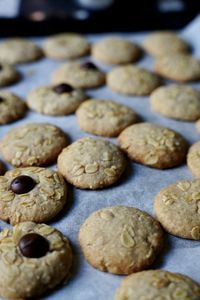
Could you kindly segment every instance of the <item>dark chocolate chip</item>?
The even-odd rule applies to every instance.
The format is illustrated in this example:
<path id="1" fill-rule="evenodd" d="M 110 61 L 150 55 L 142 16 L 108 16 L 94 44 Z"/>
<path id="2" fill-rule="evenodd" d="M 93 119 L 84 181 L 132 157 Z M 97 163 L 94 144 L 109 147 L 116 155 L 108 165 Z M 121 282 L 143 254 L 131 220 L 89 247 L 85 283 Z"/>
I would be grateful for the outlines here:
<path id="1" fill-rule="evenodd" d="M 35 187 L 36 183 L 31 177 L 25 175 L 21 175 L 13 179 L 10 185 L 10 188 L 14 193 L 19 194 L 23 194 L 27 193 L 33 189 Z"/>
<path id="2" fill-rule="evenodd" d="M 73 91 L 74 90 L 72 86 L 68 84 L 64 83 L 63 83 L 61 84 L 60 84 L 54 87 L 53 89 L 56 93 L 60 94 L 65 93 L 69 93 Z"/>
<path id="3" fill-rule="evenodd" d="M 23 256 L 30 258 L 39 258 L 45 256 L 46 254 L 49 250 L 49 243 L 47 239 L 46 239 L 42 236 L 36 233 L 31 233 L 24 235 L 20 240 L 18 246 L 19 244 L 19 248 Z"/>
<path id="4" fill-rule="evenodd" d="M 87 62 L 83 63 L 82 67 L 83 65 L 83 68 L 93 70 L 97 70 L 97 67 L 91 62 Z"/>

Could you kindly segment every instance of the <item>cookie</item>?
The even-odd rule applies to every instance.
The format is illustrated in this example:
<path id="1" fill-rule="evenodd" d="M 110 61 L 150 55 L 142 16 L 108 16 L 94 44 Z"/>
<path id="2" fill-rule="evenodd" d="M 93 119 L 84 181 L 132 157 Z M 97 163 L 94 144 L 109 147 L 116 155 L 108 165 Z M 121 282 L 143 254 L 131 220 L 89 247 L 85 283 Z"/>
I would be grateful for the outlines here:
<path id="1" fill-rule="evenodd" d="M 47 38 L 43 46 L 44 52 L 46 56 L 55 59 L 63 60 L 68 59 L 72 59 L 76 58 L 81 57 L 88 54 L 90 49 L 90 47 L 89 43 L 82 35 L 74 33 L 61 33 Z"/>
<path id="2" fill-rule="evenodd" d="M 83 91 L 79 89 L 76 89 L 69 85 L 64 83 L 54 86 L 47 86 L 39 87 L 33 90 L 28 96 L 28 106 L 33 110 L 40 113 L 44 114 L 57 116 L 58 115 L 67 115 L 73 113 L 78 107 L 87 97 Z"/>
<path id="3" fill-rule="evenodd" d="M 194 281 L 190 278 L 182 274 L 169 272 L 164 270 L 149 270 L 140 272 L 127 276 L 122 282 L 120 286 L 117 291 L 115 299 L 118 300 L 181 300 L 196 300 L 200 299 L 200 288 L 199 284 Z"/>
<path id="4" fill-rule="evenodd" d="M 86 189 L 97 189 L 109 186 L 113 184 L 118 181 L 125 169 L 126 165 L 126 160 L 123 154 L 119 148 L 115 145 L 108 141 L 99 139 L 95 139 L 87 137 L 78 140 L 66 148 L 62 151 L 58 158 L 58 168 L 59 172 L 63 175 L 68 182 L 79 188 Z"/>
<path id="5" fill-rule="evenodd" d="M 24 116 L 27 110 L 27 107 L 24 101 L 16 95 L 8 91 L 0 91 L 0 125 L 6 124 L 12 122 L 21 118 Z"/>
<path id="6" fill-rule="evenodd" d="M 92 50 L 92 54 L 95 59 L 103 63 L 110 64 L 123 64 L 137 61 L 141 54 L 141 50 L 140 49 L 136 44 L 122 38 L 118 37 L 109 37 L 111 38 L 106 38 L 99 41 L 93 45 Z"/>
<path id="7" fill-rule="evenodd" d="M 125 151 L 131 159 L 139 163 L 155 168 L 162 169 L 174 167 L 182 164 L 185 160 L 188 148 L 188 144 L 184 138 L 178 133 L 173 130 L 156 124 L 150 123 L 141 123 L 132 125 L 127 128 L 120 134 L 118 139 L 121 149 Z"/>
<path id="8" fill-rule="evenodd" d="M 37 60 L 43 56 L 42 50 L 35 44 L 29 40 L 28 40 L 21 38 L 10 38 L 5 41 L 1 43 L 0 44 L 0 63 L 16 64 L 21 63 L 26 63 L 31 62 Z"/>
<path id="9" fill-rule="evenodd" d="M 112 90 L 121 94 L 130 95 L 136 95 L 140 96 L 144 95 L 148 95 L 156 88 L 161 84 L 160 80 L 158 76 L 143 68 L 136 66 L 130 65 L 126 65 L 124 66 L 120 66 L 115 68 L 108 73 L 107 78 L 107 83 L 108 85 Z"/>
<path id="10" fill-rule="evenodd" d="M 87 132 L 97 135 L 109 137 L 113 137 L 118 136 L 119 133 L 128 126 L 138 121 L 138 117 L 136 113 L 132 109 L 128 107 L 109 100 L 104 100 L 93 99 L 86 101 L 81 105 L 76 112 L 78 122 L 81 129 Z"/>
<path id="11" fill-rule="evenodd" d="M 196 123 L 195 125 L 198 132 L 200 133 L 200 118 Z"/>
<path id="12" fill-rule="evenodd" d="M 172 55 L 167 55 L 159 58 L 156 60 L 155 67 L 156 72 L 162 76 L 168 79 L 183 82 L 199 80 L 200 78 L 200 61 L 190 55 L 184 54 L 170 54 Z"/>
<path id="13" fill-rule="evenodd" d="M 25 168 L 19 168 L 6 172 L 4 176 L 0 176 L 0 219 L 10 223 L 13 225 L 20 222 L 31 221 L 38 223 L 47 222 L 58 214 L 66 203 L 67 189 L 63 177 L 58 173 L 49 169 L 34 167 L 27 167 Z"/>
<path id="14" fill-rule="evenodd" d="M 200 141 L 195 143 L 190 147 L 190 148 L 188 152 L 187 159 L 187 164 L 189 168 L 194 175 L 198 177 L 200 177 Z"/>
<path id="15" fill-rule="evenodd" d="M 151 94 L 150 99 L 151 107 L 153 111 L 157 112 L 166 117 L 179 120 L 188 121 L 194 121 L 200 118 L 200 91 L 188 85 L 184 85 L 172 84 L 173 85 L 159 87 Z"/>
<path id="16" fill-rule="evenodd" d="M 45 123 L 28 123 L 11 129 L 3 138 L 0 143 L 0 150 L 6 161 L 17 167 L 34 166 L 40 166 L 50 164 L 56 160 L 58 155 L 64 147 L 66 147 L 68 143 L 65 134 L 57 127 L 51 124 Z"/>
<path id="17" fill-rule="evenodd" d="M 16 82 L 20 79 L 20 74 L 13 66 L 3 63 L 1 63 L 0 66 L 0 86 L 5 86 L 10 85 Z"/>
<path id="18" fill-rule="evenodd" d="M 71 85 L 76 88 L 92 88 L 100 86 L 104 84 L 105 82 L 105 76 L 93 63 L 89 62 L 85 63 L 77 62 L 69 62 L 62 65 L 57 69 L 53 75 L 52 80 L 53 84 L 67 83 L 67 84 Z"/>
<path id="19" fill-rule="evenodd" d="M 158 32 L 154 32 L 148 35 L 144 42 L 143 46 L 146 51 L 150 54 L 154 56 L 163 56 L 176 53 L 187 53 L 189 49 L 187 42 L 185 41 L 176 34 L 174 32 L 166 31 L 160 31 Z"/>
<path id="20" fill-rule="evenodd" d="M 87 261 L 94 267 L 102 271 L 106 271 L 116 274 L 130 274 L 144 269 L 151 265 L 158 255 L 162 248 L 164 240 L 163 236 L 163 232 L 158 222 L 146 213 L 136 208 L 121 206 L 114 206 L 101 209 L 93 213 L 89 216 L 81 227 L 79 233 L 79 241 L 84 255 Z"/>
<path id="21" fill-rule="evenodd" d="M 163 189 L 159 192 L 155 198 L 154 207 L 157 217 L 160 222 L 166 231 L 174 235 L 185 238 L 197 240 L 200 240 L 200 205 L 199 201 L 200 197 L 199 193 L 200 187 L 200 179 L 196 179 L 194 180 L 181 180 Z"/>
<path id="22" fill-rule="evenodd" d="M 72 262 L 72 251 L 68 240 L 58 231 L 52 227 L 44 224 L 36 224 L 32 222 L 25 222 L 19 224 L 12 228 L 7 228 L 0 232 L 0 267 L 1 273 L 0 280 L 0 297 L 8 299 L 15 299 L 36 298 L 46 292 L 51 290 L 64 281 L 69 275 L 70 269 Z"/>

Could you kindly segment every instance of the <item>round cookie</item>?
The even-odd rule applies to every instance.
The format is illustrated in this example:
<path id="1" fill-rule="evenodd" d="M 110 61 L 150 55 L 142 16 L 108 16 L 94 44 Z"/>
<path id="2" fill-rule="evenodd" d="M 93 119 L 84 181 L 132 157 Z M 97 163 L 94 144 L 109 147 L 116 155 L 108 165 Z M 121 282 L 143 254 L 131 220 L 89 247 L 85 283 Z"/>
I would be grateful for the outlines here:
<path id="1" fill-rule="evenodd" d="M 200 61 L 190 55 L 184 54 L 174 54 L 172 55 L 168 55 L 158 58 L 155 64 L 155 69 L 157 73 L 166 78 L 169 79 L 182 82 L 192 81 L 199 80 L 200 78 Z"/>
<path id="2" fill-rule="evenodd" d="M 67 59 L 72 59 L 80 57 L 88 54 L 90 49 L 90 46 L 88 42 L 82 35 L 74 33 L 61 33 L 47 38 L 43 46 L 44 51 L 47 57 L 51 57 L 50 58 L 62 60 Z"/>
<path id="3" fill-rule="evenodd" d="M 131 159 L 142 164 L 146 165 L 150 167 L 161 169 L 169 168 L 177 166 L 184 162 L 187 154 L 188 144 L 184 138 L 178 133 L 173 130 L 156 124 L 150 123 L 142 123 L 138 124 L 132 125 L 127 128 L 120 134 L 118 139 L 121 149 L 125 151 Z"/>
<path id="4" fill-rule="evenodd" d="M 126 165 L 126 160 L 122 152 L 117 146 L 113 144 L 108 141 L 86 137 L 78 140 L 66 148 L 62 151 L 58 158 L 58 169 L 60 173 L 64 176 L 66 180 L 75 186 L 79 188 L 86 189 L 97 189 L 109 186 L 113 184 L 118 181 L 125 169 Z"/>
<path id="5" fill-rule="evenodd" d="M 155 199 L 154 206 L 155 211 L 158 219 L 166 231 L 174 235 L 185 238 L 200 240 L 200 202 L 199 204 L 200 196 L 200 178 L 195 180 L 182 180 L 175 183 L 161 190 L 157 195 Z"/>
<path id="6" fill-rule="evenodd" d="M 200 141 L 195 143 L 194 143 L 189 149 L 187 157 L 187 164 L 189 168 L 194 175 L 198 177 L 200 177 Z"/>
<path id="7" fill-rule="evenodd" d="M 173 85 L 159 87 L 151 94 L 150 99 L 151 107 L 153 111 L 157 112 L 166 117 L 179 120 L 188 121 L 194 121 L 200 118 L 200 91 L 188 85 L 184 85 L 172 84 Z"/>
<path id="8" fill-rule="evenodd" d="M 121 206 L 114 206 L 101 209 L 91 214 L 82 225 L 79 232 L 79 241 L 84 255 L 87 261 L 94 267 L 102 271 L 106 271 L 116 274 L 130 274 L 146 268 L 151 265 L 158 255 L 162 248 L 164 240 L 163 236 L 163 232 L 158 222 L 146 213 L 136 208 Z"/>
<path id="9" fill-rule="evenodd" d="M 70 269 L 72 262 L 72 252 L 69 242 L 66 237 L 63 236 L 62 233 L 51 227 L 45 224 L 36 224 L 32 222 L 25 222 L 19 224 L 12 228 L 7 228 L 0 232 L 0 268 L 1 272 L 0 281 L 0 297 L 14 299 L 36 298 L 46 292 L 51 290 L 64 281 L 69 275 Z"/>
<path id="10" fill-rule="evenodd" d="M 84 92 L 79 89 L 75 89 L 71 86 L 67 84 L 58 84 L 60 85 L 49 87 L 51 86 L 47 86 L 39 87 L 33 90 L 28 96 L 28 106 L 33 110 L 43 114 L 52 115 L 65 115 L 73 113 L 83 101 L 87 98 Z"/>
<path id="11" fill-rule="evenodd" d="M 58 214 L 66 203 L 67 192 L 67 188 L 63 178 L 60 174 L 49 169 L 34 167 L 28 167 L 24 168 L 20 168 L 7 171 L 4 176 L 0 176 L 0 219 L 10 223 L 13 225 L 20 222 L 31 221 L 38 223 L 47 222 Z"/>
<path id="12" fill-rule="evenodd" d="M 198 132 L 200 133 L 200 118 L 196 123 L 195 125 Z"/>
<path id="13" fill-rule="evenodd" d="M 60 66 L 54 73 L 52 79 L 53 84 L 67 83 L 67 84 L 71 85 L 76 88 L 92 88 L 100 86 L 104 84 L 105 82 L 105 76 L 93 63 L 87 62 L 89 63 L 73 62 L 69 62 Z"/>
<path id="14" fill-rule="evenodd" d="M 17 167 L 34 166 L 40 166 L 49 164 L 54 162 L 61 151 L 68 144 L 67 139 L 64 133 L 59 128 L 54 125 L 46 123 L 28 123 L 17 127 L 10 130 L 3 138 L 0 143 L 0 150 L 6 161 Z"/>
<path id="15" fill-rule="evenodd" d="M 92 54 L 94 58 L 98 61 L 108 64 L 123 64 L 137 61 L 141 54 L 141 50 L 140 49 L 136 44 L 122 38 L 118 37 L 109 37 L 111 38 L 106 38 L 99 41 L 93 45 L 92 50 Z"/>
<path id="16" fill-rule="evenodd" d="M 27 107 L 24 101 L 22 101 L 19 97 L 12 93 L 8 91 L 0 91 L 0 125 L 6 124 L 12 122 L 21 118 L 24 116 L 27 110 Z"/>
<path id="17" fill-rule="evenodd" d="M 162 56 L 177 53 L 187 53 L 189 49 L 188 44 L 181 38 L 176 34 L 174 32 L 166 31 L 160 31 L 158 32 L 154 32 L 148 35 L 143 44 L 145 50 L 150 54 L 154 56 Z"/>
<path id="18" fill-rule="evenodd" d="M 0 66 L 0 86 L 6 86 L 12 84 L 16 82 L 20 79 L 20 74 L 13 66 L 3 63 L 1 63 Z"/>
<path id="19" fill-rule="evenodd" d="M 138 117 L 136 113 L 132 109 L 128 107 L 109 100 L 104 100 L 93 99 L 86 101 L 81 105 L 76 112 L 78 122 L 81 129 L 87 132 L 98 135 L 109 137 L 113 137 L 118 136 L 119 133 L 128 126 L 138 121 Z"/>
<path id="20" fill-rule="evenodd" d="M 126 65 L 124 66 L 120 66 L 115 68 L 108 73 L 107 78 L 107 83 L 110 88 L 114 91 L 122 94 L 129 95 L 136 95 L 140 96 L 144 95 L 148 95 L 156 88 L 161 84 L 161 82 L 158 76 L 154 74 L 147 70 L 137 66 L 130 65 Z"/>
<path id="21" fill-rule="evenodd" d="M 1 43 L 0 44 L 0 63 L 16 64 L 21 63 L 26 63 L 37 60 L 43 56 L 42 50 L 36 45 L 32 42 L 28 40 L 21 38 L 10 38 L 5 41 Z"/>
<path id="22" fill-rule="evenodd" d="M 190 278 L 182 274 L 169 272 L 164 270 L 148 270 L 129 275 L 122 282 L 120 286 L 117 290 L 115 299 L 118 300 L 181 300 L 196 300 L 200 299 L 200 288 L 199 284 L 194 281 Z"/>

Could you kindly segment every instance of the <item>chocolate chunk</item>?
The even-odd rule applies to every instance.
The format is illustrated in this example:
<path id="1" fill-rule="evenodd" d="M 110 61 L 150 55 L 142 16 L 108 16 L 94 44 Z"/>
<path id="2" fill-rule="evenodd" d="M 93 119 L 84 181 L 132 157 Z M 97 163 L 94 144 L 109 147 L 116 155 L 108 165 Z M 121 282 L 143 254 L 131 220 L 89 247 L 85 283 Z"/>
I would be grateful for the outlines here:
<path id="1" fill-rule="evenodd" d="M 64 83 L 63 83 L 61 84 L 60 84 L 54 87 L 53 89 L 56 93 L 60 94 L 65 93 L 69 93 L 73 91 L 74 90 L 72 86 L 68 84 Z"/>
<path id="2" fill-rule="evenodd" d="M 45 256 L 46 254 L 49 250 L 49 242 L 42 236 L 36 233 L 30 233 L 25 235 L 20 239 L 19 244 L 19 248 L 23 256 L 30 258 L 39 258 Z"/>
<path id="3" fill-rule="evenodd" d="M 36 183 L 31 177 L 25 175 L 21 175 L 13 179 L 10 185 L 10 188 L 14 193 L 19 194 L 23 194 L 27 193 L 33 189 L 35 187 Z"/>
<path id="4" fill-rule="evenodd" d="M 97 67 L 91 62 L 85 62 L 87 63 L 83 63 L 82 67 L 83 65 L 83 68 L 94 70 L 97 70 Z"/>

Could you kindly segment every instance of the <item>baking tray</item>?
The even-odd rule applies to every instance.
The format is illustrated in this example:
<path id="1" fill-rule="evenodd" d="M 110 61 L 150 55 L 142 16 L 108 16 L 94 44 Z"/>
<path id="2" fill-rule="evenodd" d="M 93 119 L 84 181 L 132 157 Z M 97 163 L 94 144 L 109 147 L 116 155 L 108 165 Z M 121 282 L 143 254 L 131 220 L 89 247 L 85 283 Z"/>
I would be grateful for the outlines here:
<path id="1" fill-rule="evenodd" d="M 114 299 L 115 290 L 119 285 L 123 277 L 101 272 L 90 266 L 85 260 L 81 252 L 77 237 L 80 226 L 89 215 L 94 211 L 101 208 L 116 205 L 126 205 L 136 207 L 154 215 L 153 208 L 153 199 L 160 189 L 180 179 L 192 178 L 192 174 L 185 165 L 176 168 L 165 170 L 159 170 L 150 168 L 131 162 L 129 162 L 126 172 L 120 181 L 114 186 L 99 191 L 81 190 L 69 186 L 68 203 L 61 213 L 49 224 L 55 227 L 69 237 L 73 248 L 74 260 L 71 278 L 67 285 L 60 287 L 56 290 L 39 299 L 60 300 L 105 300 Z M 200 282 L 199 262 L 200 260 L 200 243 L 197 241 L 191 241 L 166 235 L 166 245 L 164 250 L 152 266 L 152 268 L 163 268 L 167 270 L 183 273 Z M 129 97 L 120 95 L 111 91 L 108 87 L 105 86 L 100 88 L 86 91 L 89 97 L 110 99 L 123 104 L 130 106 L 146 121 L 160 124 L 173 129 L 182 134 L 191 144 L 199 140 L 199 135 L 195 128 L 194 123 L 171 120 L 158 115 L 151 111 L 148 97 Z M 7 89 L 26 99 L 27 94 L 34 88 L 43 85 L 49 85 L 52 72 L 62 63 L 45 58 L 37 62 L 25 65 L 17 66 L 23 75 L 23 80 L 17 84 Z M 60 127 L 69 135 L 71 142 L 85 136 L 90 136 L 79 129 L 75 115 L 64 116 L 60 117 L 53 117 L 42 115 L 29 111 L 24 119 L 8 125 L 1 126 L 0 131 L 0 139 L 12 128 L 25 123 L 34 122 L 50 122 Z M 198 17 L 180 33 L 192 46 L 194 55 L 200 58 L 200 39 L 198 39 L 200 32 L 200 17 Z M 146 33 L 134 34 L 118 34 L 142 45 Z M 153 59 L 146 54 L 138 64 L 149 69 L 153 69 Z M 111 34 L 98 34 L 94 35 L 86 35 L 92 43 Z M 31 38 L 39 45 L 43 43 L 44 38 Z M 104 65 L 97 64 L 102 70 L 107 71 L 112 68 Z M 0 222 L 0 228 L 2 229 L 8 226 L 5 222 Z M 200 83 L 192 83 L 192 85 L 200 89 Z M 109 139 L 115 143 L 116 139 Z M 56 170 L 56 165 L 52 167 Z"/>

